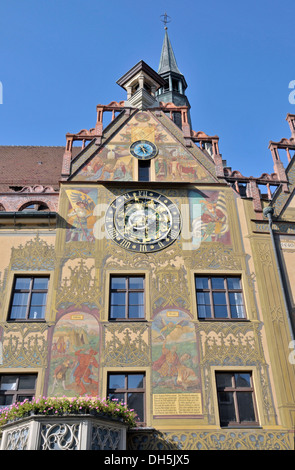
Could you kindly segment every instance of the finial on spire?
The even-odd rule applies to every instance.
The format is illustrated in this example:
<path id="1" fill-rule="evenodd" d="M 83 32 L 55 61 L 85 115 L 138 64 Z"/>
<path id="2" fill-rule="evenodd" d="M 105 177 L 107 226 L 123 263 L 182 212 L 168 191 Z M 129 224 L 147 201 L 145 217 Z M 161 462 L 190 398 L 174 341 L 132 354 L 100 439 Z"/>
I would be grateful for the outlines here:
<path id="1" fill-rule="evenodd" d="M 168 16 L 166 12 L 165 13 L 165 14 L 160 16 L 162 22 L 163 22 L 165 26 L 164 27 L 166 31 L 167 29 L 167 23 L 170 23 L 171 21 L 171 17 Z"/>

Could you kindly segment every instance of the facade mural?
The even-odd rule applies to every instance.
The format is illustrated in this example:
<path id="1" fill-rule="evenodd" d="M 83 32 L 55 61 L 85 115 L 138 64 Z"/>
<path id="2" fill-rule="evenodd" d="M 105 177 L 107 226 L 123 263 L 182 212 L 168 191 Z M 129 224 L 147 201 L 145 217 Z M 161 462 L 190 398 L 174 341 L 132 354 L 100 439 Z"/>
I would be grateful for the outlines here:
<path id="1" fill-rule="evenodd" d="M 193 190 L 189 192 L 190 213 L 192 230 L 192 245 L 198 245 L 203 242 L 220 242 L 226 244 L 231 244 L 231 240 L 229 226 L 225 196 L 224 192 L 220 191 L 204 191 L 204 192 Z"/>
<path id="2" fill-rule="evenodd" d="M 204 242 L 219 242 L 226 245 L 231 245 L 230 227 L 226 203 L 225 191 L 207 190 L 200 191 L 195 189 L 187 192 L 186 197 L 182 199 L 184 204 L 189 204 L 189 219 L 183 218 L 183 234 L 191 236 L 191 249 L 194 249 Z M 92 242 L 97 238 L 101 239 L 102 235 L 99 231 L 100 229 L 104 230 L 103 210 L 97 210 L 97 205 L 99 200 L 98 191 L 101 191 L 102 195 L 109 198 L 104 188 L 92 188 L 79 186 L 74 189 L 66 189 L 65 191 L 69 204 L 65 217 L 67 224 L 67 229 L 66 242 L 76 242 L 83 241 Z M 114 194 L 113 201 L 117 197 Z"/>
<path id="3" fill-rule="evenodd" d="M 81 311 L 76 311 L 63 315 L 56 324 L 52 340 L 50 368 L 48 387 L 48 396 L 74 396 L 81 395 L 96 396 L 98 389 L 99 346 L 99 329 L 97 320 L 91 315 Z"/>
<path id="4" fill-rule="evenodd" d="M 157 394 L 161 393 L 163 394 L 195 391 L 200 389 L 199 362 L 198 349 L 194 325 L 190 318 L 185 312 L 178 310 L 164 310 L 156 315 L 153 320 L 152 331 L 152 347 L 153 393 Z"/>
<path id="5" fill-rule="evenodd" d="M 130 151 L 130 147 L 133 142 L 147 140 L 154 143 L 157 149 L 157 155 L 153 160 L 155 180 L 160 182 L 164 181 L 193 182 L 199 181 L 206 182 L 213 182 L 213 178 L 197 159 L 164 128 L 150 113 L 144 112 L 138 113 L 105 145 L 98 152 L 90 161 L 86 162 L 79 172 L 73 179 L 73 181 L 96 181 L 100 180 L 109 181 L 137 181 L 137 172 L 136 159 L 132 158 Z"/>
<path id="6" fill-rule="evenodd" d="M 268 222 L 263 212 L 267 199 L 242 196 L 224 174 L 220 180 L 220 155 L 215 152 L 214 159 L 197 146 L 196 133 L 181 130 L 167 115 L 167 106 L 173 112 L 176 106 L 166 103 L 145 111 L 128 107 L 125 114 L 123 105 L 116 103 L 121 118 L 99 134 L 99 126 L 85 137 L 94 137 L 86 150 L 72 159 L 68 175 L 63 174 L 58 195 L 58 212 L 6 213 L 2 218 L 0 270 L 0 381 L 0 399 L 11 395 L 11 388 L 6 390 L 7 376 L 35 375 L 37 386 L 32 393 L 49 396 L 106 396 L 111 393 L 132 396 L 144 418 L 139 428 L 129 435 L 129 449 L 199 449 L 203 448 L 294 449 L 295 384 L 294 365 L 290 360 L 290 329 Z M 291 276 L 287 283 L 290 318 L 294 320 L 294 214 L 293 201 L 283 219 L 278 216 L 295 188 L 295 159 L 288 166 L 289 191 L 277 190 L 275 198 L 277 217 L 275 225 L 282 263 Z M 152 149 L 150 181 L 138 181 L 139 156 L 130 153 L 131 144 L 144 141 Z M 46 296 L 43 318 L 31 318 L 27 298 L 34 299 L 35 304 Z M 230 393 L 247 392 L 245 406 L 239 409 L 224 383 L 229 384 Z M 40 292 L 34 290 L 34 280 L 39 277 L 46 278 L 48 287 Z M 105 231 L 105 223 L 116 220 L 118 232 L 108 237 Z M 18 289 L 16 280 L 25 276 L 31 286 L 26 290 Z M 249 422 L 238 414 L 248 413 L 250 400 L 252 405 Z M 108 388 L 109 378 L 121 386 Z M 12 306 L 17 310 L 18 316 L 11 318 Z M 228 414 L 234 423 L 221 421 Z M 68 147 L 63 162 L 69 163 Z M 254 183 L 250 177 L 247 195 Z M 117 202 L 121 209 L 110 211 Z M 187 113 L 187 107 L 182 107 L 178 112 Z M 144 158 L 146 149 L 139 146 Z M 133 386 L 128 389 L 129 379 Z"/>
<path id="7" fill-rule="evenodd" d="M 94 239 L 93 234 L 93 229 L 96 219 L 96 218 L 93 214 L 97 201 L 97 189 L 67 189 L 66 194 L 70 203 L 67 215 L 67 222 L 69 227 L 67 231 L 67 241 L 91 241 Z"/>

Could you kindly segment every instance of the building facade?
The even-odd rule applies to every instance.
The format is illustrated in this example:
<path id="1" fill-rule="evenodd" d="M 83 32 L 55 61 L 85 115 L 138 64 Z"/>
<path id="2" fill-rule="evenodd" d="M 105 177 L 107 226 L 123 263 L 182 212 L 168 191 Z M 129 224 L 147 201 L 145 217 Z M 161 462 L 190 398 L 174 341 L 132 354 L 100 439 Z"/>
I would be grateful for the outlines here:
<path id="1" fill-rule="evenodd" d="M 295 172 L 293 152 L 295 148 L 295 115 L 287 115 L 292 137 L 269 143 L 274 171 L 256 178 L 245 176 L 227 166 L 219 151 L 219 138 L 192 129 L 186 80 L 179 70 L 166 29 L 158 73 L 141 60 L 117 82 L 126 92 L 126 100 L 97 106 L 97 120 L 93 129 L 67 134 L 65 147 L 0 147 L 1 180 L 0 185 L 1 256 L 0 339 L 0 406 L 31 396 L 107 396 L 125 401 L 138 413 L 138 428 L 128 431 L 129 450 L 179 449 L 294 449 L 295 399 L 294 287 L 295 273 Z M 111 114 L 111 122 L 105 126 L 104 117 Z M 286 153 L 288 164 L 284 165 L 281 151 Z"/>

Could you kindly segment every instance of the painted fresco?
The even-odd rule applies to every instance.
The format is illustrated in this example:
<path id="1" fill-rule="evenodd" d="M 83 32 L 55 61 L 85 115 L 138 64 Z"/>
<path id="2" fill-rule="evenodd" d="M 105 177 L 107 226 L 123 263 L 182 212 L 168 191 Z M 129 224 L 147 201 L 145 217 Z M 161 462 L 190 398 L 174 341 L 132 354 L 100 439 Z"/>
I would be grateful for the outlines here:
<path id="1" fill-rule="evenodd" d="M 94 215 L 94 210 L 97 204 L 97 197 L 98 193 L 97 189 L 86 188 L 80 189 L 79 190 L 69 189 L 65 191 L 69 201 L 69 207 L 67 215 L 67 225 L 68 223 L 66 241 L 94 241 L 94 236 L 93 231 L 95 223 L 97 219 Z"/>
<path id="2" fill-rule="evenodd" d="M 220 242 L 227 245 L 231 244 L 231 240 L 228 217 L 224 192 L 220 191 L 206 191 L 202 192 L 195 190 L 193 190 L 188 192 L 189 201 L 192 236 L 192 245 L 198 246 L 203 242 Z"/>
<path id="3" fill-rule="evenodd" d="M 132 157 L 129 152 L 129 145 L 117 143 L 107 145 L 99 151 L 97 155 L 83 168 L 78 178 L 73 178 L 82 181 L 96 181 L 100 180 L 117 181 L 115 180 L 124 181 L 133 181 L 133 166 L 134 162 Z"/>
<path id="4" fill-rule="evenodd" d="M 98 321 L 91 315 L 80 311 L 66 314 L 57 322 L 53 335 L 51 351 L 51 361 L 48 391 L 48 396 L 71 396 L 84 395 L 97 396 L 98 392 L 98 362 L 99 332 Z"/>
<path id="5" fill-rule="evenodd" d="M 87 163 L 83 166 L 79 172 L 73 179 L 73 181 L 96 181 L 100 180 L 113 181 L 128 181 L 137 180 L 137 176 L 135 172 L 137 168 L 136 158 L 131 156 L 129 149 L 131 144 L 138 140 L 148 140 L 154 143 L 158 149 L 158 154 L 154 159 L 155 181 L 178 181 L 191 182 L 195 181 L 210 182 L 215 181 L 191 153 L 186 150 L 175 137 L 170 134 L 163 125 L 158 122 L 150 113 L 144 112 L 138 112 L 104 147 L 100 149 L 96 155 Z"/>
<path id="6" fill-rule="evenodd" d="M 190 392 L 195 391 L 200 389 L 199 364 L 198 350 L 194 325 L 187 314 L 180 310 L 163 310 L 155 316 L 152 327 L 152 385 L 154 394 L 160 394 Z"/>
<path id="7" fill-rule="evenodd" d="M 200 181 L 211 181 L 205 169 L 201 166 L 195 158 L 186 151 L 182 146 L 172 142 L 169 146 L 166 144 L 164 148 L 159 147 L 159 153 L 155 161 L 155 177 L 156 181 L 172 181 L 182 182 L 193 181 L 191 182 Z"/>
<path id="8" fill-rule="evenodd" d="M 228 214 L 226 206 L 226 200 L 224 191 L 210 190 L 201 191 L 197 190 L 189 190 L 187 194 L 189 205 L 189 210 L 190 224 L 183 224 L 183 237 L 190 241 L 190 249 L 194 249 L 204 242 L 219 242 L 227 245 L 231 245 L 231 239 Z M 95 224 L 99 220 L 96 211 L 98 200 L 98 188 L 79 188 L 75 189 L 65 189 L 68 205 L 65 218 L 67 223 L 66 238 L 66 242 L 94 241 L 97 236 Z"/>

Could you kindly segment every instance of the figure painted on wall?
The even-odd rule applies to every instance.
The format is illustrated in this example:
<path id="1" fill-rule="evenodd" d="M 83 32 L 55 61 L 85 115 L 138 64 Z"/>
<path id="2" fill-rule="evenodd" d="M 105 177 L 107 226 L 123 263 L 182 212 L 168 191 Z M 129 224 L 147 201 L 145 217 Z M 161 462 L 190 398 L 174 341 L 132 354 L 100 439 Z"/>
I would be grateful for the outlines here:
<path id="1" fill-rule="evenodd" d="M 156 179 L 163 181 L 167 177 L 168 171 L 167 163 L 166 159 L 159 155 L 155 160 L 155 169 Z"/>
<path id="2" fill-rule="evenodd" d="M 112 180 L 117 181 L 115 180 L 126 181 L 131 181 L 132 179 L 132 167 L 133 169 L 131 155 L 130 157 L 122 158 L 118 159 L 115 164 L 113 170 L 113 175 Z"/>
<path id="3" fill-rule="evenodd" d="M 211 182 L 215 181 L 193 154 L 182 145 L 177 138 L 172 135 L 153 115 L 147 112 L 140 112 L 135 114 L 118 132 L 107 144 L 99 149 L 88 162 L 84 164 L 74 177 L 72 181 L 132 181 L 137 178 L 135 171 L 137 164 L 134 157 L 130 154 L 130 145 L 136 141 L 143 140 L 151 141 L 158 148 L 158 154 L 155 158 L 155 181 L 180 181 L 195 182 L 202 181 Z"/>
<path id="4" fill-rule="evenodd" d="M 67 390 L 66 385 L 66 379 L 68 371 L 70 371 L 71 367 L 73 366 L 73 362 L 72 362 L 68 359 L 67 359 L 61 364 L 60 364 L 55 368 L 53 376 L 53 381 L 51 390 L 51 394 L 55 394 L 56 390 L 58 389 L 62 389 L 65 391 Z"/>
<path id="5" fill-rule="evenodd" d="M 193 244 L 198 245 L 202 242 L 221 242 L 225 244 L 230 244 L 231 242 L 230 232 L 224 192 L 218 191 L 209 191 L 201 192 L 193 190 L 189 192 L 190 213 Z"/>
<path id="6" fill-rule="evenodd" d="M 185 312 L 164 310 L 156 315 L 153 322 L 152 331 L 152 357 L 153 363 L 152 368 L 153 394 L 164 393 L 194 392 L 200 389 L 200 383 L 198 361 L 198 354 L 196 336 L 194 326 L 189 317 Z"/>
<path id="7" fill-rule="evenodd" d="M 210 176 L 202 166 L 191 154 L 184 150 L 180 144 L 174 142 L 168 146 L 166 143 L 162 148 L 159 143 L 159 154 L 155 161 L 155 171 L 156 181 L 189 181 L 193 182 L 198 181 L 206 181 L 210 182 L 212 179 Z"/>
<path id="8" fill-rule="evenodd" d="M 67 216 L 67 222 L 70 227 L 67 231 L 66 241 L 94 241 L 93 228 L 97 219 L 93 214 L 96 205 L 97 197 L 97 190 L 92 190 L 84 188 L 86 189 L 72 190 L 65 190 L 70 203 L 70 205 Z"/>
<path id="9" fill-rule="evenodd" d="M 133 161 L 129 151 L 129 144 L 117 142 L 106 145 L 98 154 L 93 157 L 86 166 L 84 166 L 78 176 L 78 180 L 83 181 L 95 181 L 104 180 L 111 181 L 115 180 L 126 181 L 132 181 L 133 177 Z"/>
<path id="10" fill-rule="evenodd" d="M 163 379 L 170 377 L 177 376 L 179 363 L 180 363 L 178 355 L 176 351 L 176 346 L 171 346 L 170 350 L 166 345 L 166 341 L 164 341 L 162 348 L 162 353 L 160 357 L 153 363 L 153 371 L 155 371 L 159 374 L 158 383 Z"/>
<path id="11" fill-rule="evenodd" d="M 75 378 L 76 385 L 80 395 L 83 395 L 87 393 L 87 385 L 90 384 L 98 389 L 98 381 L 94 380 L 92 373 L 93 368 L 98 368 L 98 363 L 95 357 L 97 353 L 95 350 L 91 349 L 85 352 L 86 351 L 80 350 L 75 352 L 75 356 L 77 357 L 77 365 L 75 369 L 73 374 Z"/>
<path id="12" fill-rule="evenodd" d="M 99 329 L 97 320 L 91 315 L 83 312 L 77 312 L 64 315 L 56 324 L 52 340 L 50 371 L 48 387 L 48 393 L 52 395 L 65 395 L 69 396 L 86 395 L 96 396 L 98 393 L 98 364 Z"/>

